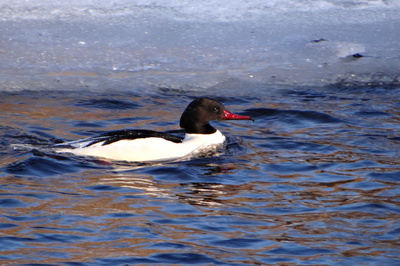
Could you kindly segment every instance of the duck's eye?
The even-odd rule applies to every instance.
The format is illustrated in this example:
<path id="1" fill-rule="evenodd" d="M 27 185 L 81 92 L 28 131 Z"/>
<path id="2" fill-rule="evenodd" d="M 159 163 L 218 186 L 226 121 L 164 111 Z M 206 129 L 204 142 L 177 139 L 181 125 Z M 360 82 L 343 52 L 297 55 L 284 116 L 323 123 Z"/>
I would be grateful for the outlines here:
<path id="1" fill-rule="evenodd" d="M 213 106 L 212 111 L 217 113 L 219 110 L 219 108 L 218 107 L 214 107 Z"/>

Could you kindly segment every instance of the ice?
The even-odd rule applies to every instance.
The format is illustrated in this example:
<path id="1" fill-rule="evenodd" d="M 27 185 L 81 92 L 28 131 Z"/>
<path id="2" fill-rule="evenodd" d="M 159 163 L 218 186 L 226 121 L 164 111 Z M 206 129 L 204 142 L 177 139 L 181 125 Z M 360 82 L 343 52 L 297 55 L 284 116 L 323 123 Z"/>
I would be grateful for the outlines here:
<path id="1" fill-rule="evenodd" d="M 281 86 L 324 86 L 335 84 L 358 86 L 400 86 L 400 1 L 394 0 L 302 0 L 256 0 L 250 1 L 228 0 L 205 0 L 199 1 L 179 0 L 125 0 L 103 1 L 16 0 L 11 2 L 0 0 L 0 90 L 43 89 L 77 90 L 82 89 L 123 89 L 136 90 L 152 87 L 164 87 L 180 89 L 197 89 L 218 88 L 223 84 L 231 84 L 233 80 L 244 86 L 254 84 Z"/>

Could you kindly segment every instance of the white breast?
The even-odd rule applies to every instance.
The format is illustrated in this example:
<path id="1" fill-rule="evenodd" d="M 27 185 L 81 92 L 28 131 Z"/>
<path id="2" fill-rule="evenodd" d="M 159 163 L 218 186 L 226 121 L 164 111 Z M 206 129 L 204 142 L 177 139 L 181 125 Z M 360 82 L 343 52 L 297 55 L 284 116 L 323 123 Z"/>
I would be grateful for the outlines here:
<path id="1" fill-rule="evenodd" d="M 206 150 L 214 149 L 225 141 L 225 137 L 219 130 L 212 134 L 186 134 L 185 137 L 181 143 L 176 143 L 160 138 L 144 138 L 131 140 L 127 139 L 122 140 L 106 145 L 102 146 L 103 142 L 97 143 L 88 147 L 81 146 L 74 149 L 69 149 L 65 148 L 56 150 L 58 152 L 66 152 L 78 155 L 100 157 L 115 160 L 140 162 L 147 161 L 155 161 L 174 160 L 202 152 Z"/>

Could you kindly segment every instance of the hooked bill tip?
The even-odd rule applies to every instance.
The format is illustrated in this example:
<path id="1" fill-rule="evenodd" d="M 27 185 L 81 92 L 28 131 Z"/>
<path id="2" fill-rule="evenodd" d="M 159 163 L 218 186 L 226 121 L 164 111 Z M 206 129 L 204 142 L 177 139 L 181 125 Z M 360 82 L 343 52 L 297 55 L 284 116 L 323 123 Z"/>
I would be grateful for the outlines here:
<path id="1" fill-rule="evenodd" d="M 245 116 L 239 115 L 234 114 L 225 109 L 224 111 L 223 109 L 223 115 L 219 116 L 223 119 L 228 120 L 252 120 L 254 123 L 254 118 L 249 116 Z"/>

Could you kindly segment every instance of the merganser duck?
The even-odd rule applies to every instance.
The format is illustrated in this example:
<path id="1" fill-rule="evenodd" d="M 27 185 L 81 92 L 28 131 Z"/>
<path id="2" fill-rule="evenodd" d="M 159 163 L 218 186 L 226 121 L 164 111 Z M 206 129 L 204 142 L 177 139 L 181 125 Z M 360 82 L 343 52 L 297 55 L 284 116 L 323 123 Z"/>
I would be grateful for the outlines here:
<path id="1" fill-rule="evenodd" d="M 81 156 L 92 156 L 121 161 L 139 162 L 175 160 L 208 150 L 211 150 L 224 143 L 225 137 L 221 132 L 210 125 L 209 122 L 213 120 L 254 120 L 253 117 L 237 115 L 230 112 L 219 102 L 215 100 L 207 98 L 198 98 L 190 103 L 183 113 L 180 120 L 180 127 L 185 130 L 185 134 L 184 138 L 160 132 L 149 130 L 122 130 L 105 133 L 97 136 L 75 141 L 57 144 L 55 147 L 55 152 L 66 152 Z"/>

